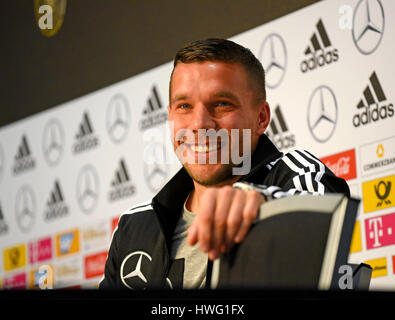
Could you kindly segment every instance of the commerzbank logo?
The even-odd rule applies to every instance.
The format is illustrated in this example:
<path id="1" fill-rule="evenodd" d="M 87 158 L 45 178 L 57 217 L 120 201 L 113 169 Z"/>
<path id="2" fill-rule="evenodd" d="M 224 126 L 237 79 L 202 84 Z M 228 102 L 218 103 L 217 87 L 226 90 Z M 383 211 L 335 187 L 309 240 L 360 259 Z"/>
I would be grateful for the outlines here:
<path id="1" fill-rule="evenodd" d="M 300 65 L 300 69 L 302 73 L 305 73 L 316 69 L 336 62 L 339 60 L 339 56 L 338 49 L 334 48 L 328 34 L 323 22 L 321 18 L 316 24 L 316 27 L 311 37 L 310 38 L 310 42 L 304 52 L 305 58 Z"/>
<path id="2" fill-rule="evenodd" d="M 395 168 L 395 136 L 389 138 L 378 141 L 364 145 L 360 147 L 360 153 L 362 172 L 364 175 L 371 174 L 385 170 Z"/>

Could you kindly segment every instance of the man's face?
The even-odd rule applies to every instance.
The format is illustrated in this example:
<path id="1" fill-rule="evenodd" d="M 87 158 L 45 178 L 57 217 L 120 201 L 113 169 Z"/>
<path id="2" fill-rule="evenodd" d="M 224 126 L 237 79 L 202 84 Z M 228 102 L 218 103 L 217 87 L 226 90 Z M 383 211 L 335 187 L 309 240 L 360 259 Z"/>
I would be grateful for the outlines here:
<path id="1" fill-rule="evenodd" d="M 176 151 L 182 149 L 184 159 L 196 159 L 195 163 L 188 161 L 184 163 L 184 167 L 193 180 L 203 185 L 217 185 L 236 178 L 232 174 L 233 165 L 232 161 L 232 153 L 242 156 L 243 147 L 246 143 L 243 138 L 243 129 L 249 129 L 251 133 L 249 154 L 255 150 L 259 137 L 265 130 L 270 120 L 270 112 L 268 104 L 264 101 L 258 102 L 257 93 L 246 71 L 242 65 L 237 63 L 227 63 L 215 61 L 206 61 L 186 64 L 180 63 L 174 68 L 170 89 L 169 120 L 174 127 L 173 144 Z M 199 139 L 200 129 L 220 131 L 226 130 L 229 136 L 229 144 L 216 140 L 210 144 L 208 139 Z M 183 130 L 187 130 L 195 136 L 194 143 L 176 138 L 177 134 Z M 231 137 L 231 129 L 238 129 L 238 136 Z M 209 158 L 215 154 L 217 159 L 215 164 L 210 163 Z M 222 152 L 227 152 L 229 161 L 224 161 L 226 157 L 221 157 Z M 199 163 L 202 158 L 208 160 L 203 163 Z"/>

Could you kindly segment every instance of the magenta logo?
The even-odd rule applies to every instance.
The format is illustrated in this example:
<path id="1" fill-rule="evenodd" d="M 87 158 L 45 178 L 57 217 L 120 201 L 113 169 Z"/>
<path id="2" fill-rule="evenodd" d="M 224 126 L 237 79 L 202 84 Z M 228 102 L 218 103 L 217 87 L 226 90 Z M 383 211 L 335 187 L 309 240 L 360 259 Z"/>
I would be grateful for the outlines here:
<path id="1" fill-rule="evenodd" d="M 26 275 L 25 273 L 21 273 L 19 274 L 13 275 L 4 279 L 3 286 L 4 289 L 26 289 L 27 282 Z"/>
<path id="2" fill-rule="evenodd" d="M 391 213 L 393 214 L 389 214 L 368 219 L 365 220 L 366 240 L 367 245 L 367 249 L 371 249 L 395 244 L 395 213 Z"/>
<path id="3" fill-rule="evenodd" d="M 52 258 L 52 241 L 51 236 L 47 238 L 41 239 L 35 242 L 30 243 L 29 246 L 29 260 L 30 264 L 33 264 L 37 262 L 41 262 Z"/>

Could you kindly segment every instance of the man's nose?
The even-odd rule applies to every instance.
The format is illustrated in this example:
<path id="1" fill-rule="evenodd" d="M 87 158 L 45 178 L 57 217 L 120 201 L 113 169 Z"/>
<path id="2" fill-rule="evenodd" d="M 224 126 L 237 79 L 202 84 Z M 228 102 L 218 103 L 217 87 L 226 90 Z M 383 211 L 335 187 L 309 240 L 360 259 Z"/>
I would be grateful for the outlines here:
<path id="1" fill-rule="evenodd" d="M 197 105 L 199 106 L 195 106 L 191 125 L 190 129 L 194 130 L 203 129 L 215 129 L 216 127 L 216 123 L 213 117 L 207 107 L 203 105 Z"/>

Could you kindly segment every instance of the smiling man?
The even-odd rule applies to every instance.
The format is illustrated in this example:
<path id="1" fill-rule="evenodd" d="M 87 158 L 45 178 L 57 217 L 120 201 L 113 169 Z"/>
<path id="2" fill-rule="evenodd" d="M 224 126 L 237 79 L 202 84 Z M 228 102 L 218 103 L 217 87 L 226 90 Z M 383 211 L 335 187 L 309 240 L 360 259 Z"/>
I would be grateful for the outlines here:
<path id="1" fill-rule="evenodd" d="M 175 152 L 183 166 L 152 200 L 132 208 L 121 215 L 118 226 L 114 233 L 100 288 L 204 288 L 209 281 L 212 261 L 236 243 L 243 241 L 257 216 L 259 207 L 263 202 L 282 197 L 306 194 L 322 195 L 328 192 L 350 194 L 346 181 L 337 177 L 315 157 L 306 151 L 296 149 L 286 154 L 280 153 L 264 133 L 270 121 L 270 110 L 265 91 L 265 75 L 261 64 L 249 50 L 231 41 L 222 39 L 205 39 L 187 44 L 176 54 L 170 84 L 169 120 L 173 126 L 172 138 Z"/>

